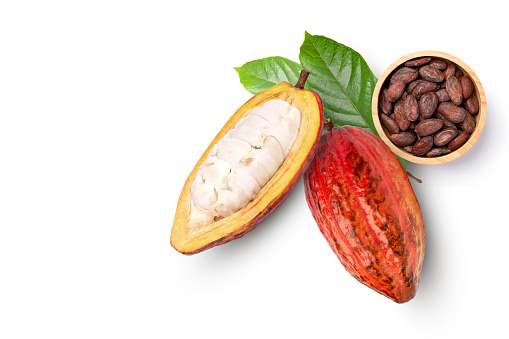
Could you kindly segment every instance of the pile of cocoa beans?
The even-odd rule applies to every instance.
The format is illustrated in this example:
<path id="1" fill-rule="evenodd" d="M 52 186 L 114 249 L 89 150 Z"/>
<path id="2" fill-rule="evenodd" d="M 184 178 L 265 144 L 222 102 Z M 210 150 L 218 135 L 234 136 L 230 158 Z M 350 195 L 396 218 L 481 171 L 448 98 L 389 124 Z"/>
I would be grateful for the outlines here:
<path id="1" fill-rule="evenodd" d="M 380 115 L 380 121 L 390 134 L 389 139 L 396 145 L 402 147 L 406 151 L 416 156 L 434 157 L 444 155 L 461 147 L 469 138 L 476 126 L 474 115 L 479 112 L 479 103 L 475 93 L 473 81 L 453 63 L 436 58 L 424 57 L 406 62 L 395 70 L 390 77 L 387 85 L 383 87 L 379 97 Z"/>

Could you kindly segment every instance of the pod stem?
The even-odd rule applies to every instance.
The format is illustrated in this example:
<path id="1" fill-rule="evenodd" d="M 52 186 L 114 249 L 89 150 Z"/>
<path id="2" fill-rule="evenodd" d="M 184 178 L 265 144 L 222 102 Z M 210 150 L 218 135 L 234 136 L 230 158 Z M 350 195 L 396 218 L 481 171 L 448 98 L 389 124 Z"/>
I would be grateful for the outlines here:
<path id="1" fill-rule="evenodd" d="M 330 119 L 325 119 L 324 123 L 328 131 L 331 132 L 333 130 L 334 126 L 334 124 L 332 120 Z"/>
<path id="2" fill-rule="evenodd" d="M 309 72 L 305 70 L 301 70 L 299 78 L 295 86 L 296 87 L 300 89 L 304 89 L 304 86 L 308 76 L 309 76 L 310 73 Z"/>
<path id="3" fill-rule="evenodd" d="M 406 172 L 409 177 L 413 179 L 419 183 L 423 183 L 421 182 L 423 181 L 417 178 L 409 172 L 408 171 Z"/>

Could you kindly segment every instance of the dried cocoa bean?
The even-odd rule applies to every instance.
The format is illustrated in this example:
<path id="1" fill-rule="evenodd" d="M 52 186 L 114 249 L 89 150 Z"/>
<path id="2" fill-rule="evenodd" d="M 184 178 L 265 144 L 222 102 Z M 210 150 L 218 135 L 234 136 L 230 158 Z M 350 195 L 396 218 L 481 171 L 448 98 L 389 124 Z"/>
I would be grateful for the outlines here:
<path id="1" fill-rule="evenodd" d="M 430 151 L 433 145 L 433 137 L 431 136 L 426 136 L 421 138 L 413 145 L 412 152 L 415 156 L 423 156 Z"/>
<path id="2" fill-rule="evenodd" d="M 412 132 L 402 132 L 397 134 L 393 134 L 389 137 L 390 139 L 395 145 L 400 146 L 408 146 L 414 144 L 417 139 L 417 136 Z"/>
<path id="3" fill-rule="evenodd" d="M 463 100 L 464 99 L 466 99 L 470 97 L 473 92 L 474 89 L 473 84 L 471 80 L 468 76 L 461 76 L 459 79 L 462 89 Z"/>
<path id="4" fill-rule="evenodd" d="M 419 73 L 423 79 L 429 81 L 438 83 L 442 82 L 445 78 L 445 77 L 441 71 L 434 67 L 430 65 L 425 65 L 421 67 L 420 66 Z"/>
<path id="5" fill-rule="evenodd" d="M 380 121 L 383 126 L 387 128 L 387 129 L 391 134 L 395 134 L 400 132 L 399 126 L 395 120 L 384 114 L 381 114 L 380 117 Z"/>
<path id="6" fill-rule="evenodd" d="M 418 82 L 415 87 L 412 91 L 411 93 L 416 99 L 420 99 L 420 97 L 424 94 L 432 91 L 436 91 L 439 87 L 440 86 L 436 83 L 424 80 L 415 80 Z"/>
<path id="7" fill-rule="evenodd" d="M 406 84 L 405 82 L 400 80 L 401 81 L 395 81 L 391 83 L 388 89 L 387 94 L 387 99 L 391 102 L 393 102 L 399 99 L 403 93 Z"/>
<path id="8" fill-rule="evenodd" d="M 392 110 L 392 104 L 389 100 L 387 96 L 387 89 L 383 89 L 381 93 L 380 100 L 380 106 L 382 113 L 386 114 L 387 116 Z"/>
<path id="9" fill-rule="evenodd" d="M 451 76 L 454 76 L 456 71 L 456 67 L 455 64 L 451 63 L 448 63 L 447 67 L 444 71 L 443 73 L 446 79 Z"/>
<path id="10" fill-rule="evenodd" d="M 449 148 L 445 147 L 442 147 L 438 148 L 434 148 L 432 149 L 428 152 L 426 154 L 427 157 L 434 157 L 444 155 L 450 153 L 451 151 Z"/>
<path id="11" fill-rule="evenodd" d="M 437 59 L 433 59 L 432 61 L 431 59 L 430 65 L 442 71 L 444 71 L 447 67 L 448 66 L 446 62 L 442 60 Z"/>
<path id="12" fill-rule="evenodd" d="M 407 146 L 406 146 L 403 148 L 406 152 L 411 153 L 412 153 L 413 146 L 411 145 Z"/>
<path id="13" fill-rule="evenodd" d="M 430 135 L 436 132 L 441 129 L 443 125 L 443 121 L 440 119 L 427 119 L 422 121 L 415 127 L 414 131 L 417 135 L 422 137 Z"/>
<path id="14" fill-rule="evenodd" d="M 401 100 L 399 100 L 395 103 L 394 108 L 394 119 L 397 123 L 399 127 L 402 131 L 404 131 L 408 129 L 410 125 L 410 121 L 407 118 L 404 111 L 404 102 Z"/>
<path id="15" fill-rule="evenodd" d="M 433 115 L 437 108 L 439 103 L 439 98 L 436 92 L 428 92 L 421 96 L 421 98 L 419 102 L 419 111 L 422 118 L 425 119 L 429 118 Z"/>
<path id="16" fill-rule="evenodd" d="M 471 114 L 469 113 L 468 112 L 465 116 L 465 118 L 460 124 L 461 129 L 466 132 L 471 133 L 475 130 L 476 124 L 475 120 Z"/>
<path id="17" fill-rule="evenodd" d="M 410 67 L 418 67 L 426 64 L 430 62 L 433 59 L 430 57 L 424 57 L 422 58 L 416 59 L 408 61 L 405 64 L 405 66 Z"/>
<path id="18" fill-rule="evenodd" d="M 409 84 L 408 85 L 406 89 L 406 93 L 410 94 L 415 88 L 420 81 L 423 81 L 421 80 L 416 80 L 414 81 Z"/>
<path id="19" fill-rule="evenodd" d="M 463 73 L 461 69 L 457 68 L 455 73 L 455 77 L 459 78 L 458 79 L 463 76 Z"/>
<path id="20" fill-rule="evenodd" d="M 437 117 L 443 121 L 443 127 L 448 128 L 450 128 L 457 129 L 456 125 L 448 120 L 446 118 L 443 114 L 437 111 L 435 114 Z"/>
<path id="21" fill-rule="evenodd" d="M 443 102 L 439 104 L 438 108 L 438 112 L 442 113 L 446 119 L 453 123 L 459 123 L 463 121 L 465 117 L 468 113 L 465 109 L 450 102 Z"/>
<path id="22" fill-rule="evenodd" d="M 446 89 L 452 102 L 457 105 L 461 104 L 463 100 L 463 97 L 462 92 L 463 92 L 461 84 L 459 80 L 459 79 L 454 76 L 451 76 L 446 79 Z"/>
<path id="23" fill-rule="evenodd" d="M 434 135 L 434 144 L 437 146 L 445 146 L 457 136 L 459 132 L 454 128 L 445 128 L 440 131 Z"/>
<path id="24" fill-rule="evenodd" d="M 468 98 L 466 99 L 464 103 L 464 107 L 472 114 L 474 114 L 478 113 L 479 109 L 479 103 L 475 94 L 473 94 Z"/>
<path id="25" fill-rule="evenodd" d="M 418 103 L 415 97 L 411 95 L 407 95 L 404 102 L 404 106 L 405 114 L 408 120 L 411 121 L 415 121 L 418 119 L 419 115 L 419 108 Z"/>
<path id="26" fill-rule="evenodd" d="M 448 94 L 446 89 L 444 88 L 441 89 L 435 92 L 439 99 L 439 102 L 443 102 L 451 100 L 450 99 L 449 94 Z"/>
<path id="27" fill-rule="evenodd" d="M 416 80 L 419 75 L 417 70 L 412 68 L 406 67 L 402 67 L 397 70 L 391 77 L 390 82 L 391 83 L 398 81 L 404 81 L 406 85 L 407 84 L 412 82 L 412 81 Z"/>
<path id="28" fill-rule="evenodd" d="M 463 131 L 461 132 L 460 132 L 458 136 L 457 136 L 448 144 L 448 148 L 452 150 L 453 151 L 459 148 L 469 139 L 470 135 L 468 132 Z"/>

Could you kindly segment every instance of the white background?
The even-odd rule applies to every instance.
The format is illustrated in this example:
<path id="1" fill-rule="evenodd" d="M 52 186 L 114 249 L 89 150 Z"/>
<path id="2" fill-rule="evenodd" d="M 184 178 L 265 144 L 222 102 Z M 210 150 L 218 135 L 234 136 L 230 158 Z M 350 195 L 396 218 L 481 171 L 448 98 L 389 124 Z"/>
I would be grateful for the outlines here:
<path id="1" fill-rule="evenodd" d="M 498 1 L 387 2 L 383 1 L 296 1 L 283 4 L 276 1 L 229 2 L 213 1 L 2 1 L 0 7 L 0 338 L 343 338 L 458 338 L 463 337 L 508 338 L 508 198 L 508 58 L 506 12 Z M 411 302 L 399 305 L 360 284 L 345 271 L 321 235 L 307 207 L 301 181 L 285 203 L 259 227 L 242 238 L 194 256 L 184 256 L 169 247 L 170 231 L 181 187 L 198 158 L 232 113 L 249 98 L 233 67 L 258 58 L 279 55 L 297 61 L 305 29 L 311 34 L 327 36 L 360 52 L 377 77 L 394 61 L 409 52 L 430 49 L 446 52 L 460 58 L 476 72 L 486 92 L 488 111 L 485 127 L 476 145 L 460 158 L 448 164 L 434 166 L 408 165 L 409 171 L 424 181 L 413 186 L 421 205 L 426 227 L 427 247 L 419 292 Z"/>

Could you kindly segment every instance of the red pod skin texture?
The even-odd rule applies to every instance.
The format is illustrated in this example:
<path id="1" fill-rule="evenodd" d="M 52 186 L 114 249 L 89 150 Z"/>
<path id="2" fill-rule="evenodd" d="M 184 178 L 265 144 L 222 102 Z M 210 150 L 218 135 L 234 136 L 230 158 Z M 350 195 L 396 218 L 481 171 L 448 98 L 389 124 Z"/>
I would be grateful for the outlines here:
<path id="1" fill-rule="evenodd" d="M 419 285 L 425 247 L 425 233 L 420 207 L 404 169 L 386 144 L 372 133 L 357 127 L 346 126 L 334 128 L 323 133 L 315 156 L 304 176 L 305 190 L 308 205 L 323 235 L 347 271 L 360 282 L 397 303 L 409 302 L 415 295 Z"/>

